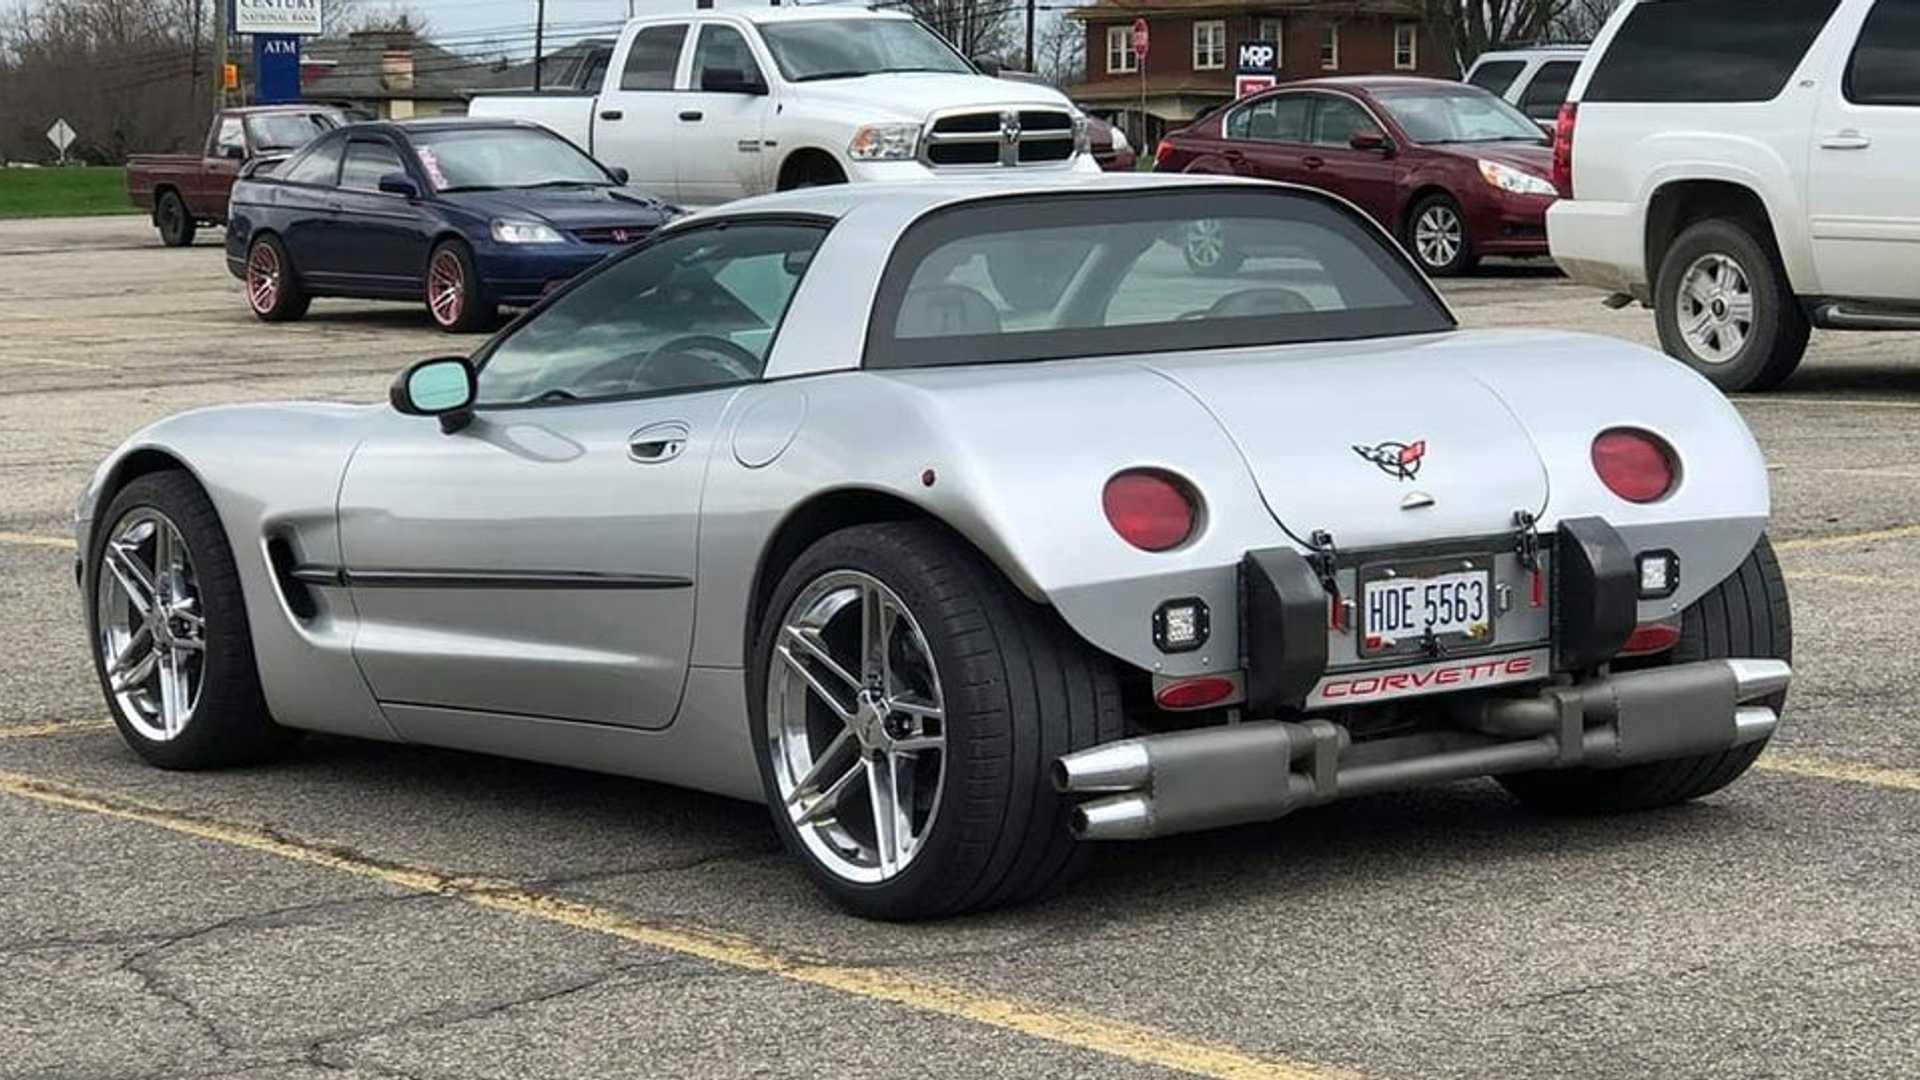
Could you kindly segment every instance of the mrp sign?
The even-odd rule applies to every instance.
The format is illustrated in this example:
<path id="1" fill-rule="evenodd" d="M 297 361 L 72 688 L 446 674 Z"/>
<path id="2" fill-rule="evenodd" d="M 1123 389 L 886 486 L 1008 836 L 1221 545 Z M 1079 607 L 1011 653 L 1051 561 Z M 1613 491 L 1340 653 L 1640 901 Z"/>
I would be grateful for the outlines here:
<path id="1" fill-rule="evenodd" d="M 1236 75 L 1236 97 L 1243 97 L 1271 88 L 1276 84 L 1280 57 L 1279 43 L 1264 41 L 1247 41 L 1239 44 L 1237 52 Z"/>
<path id="2" fill-rule="evenodd" d="M 322 0 L 229 0 L 232 32 L 239 34 L 271 34 L 316 35 L 322 33 Z"/>
<path id="3" fill-rule="evenodd" d="M 255 101 L 259 104 L 274 104 L 298 101 L 301 93 L 299 36 L 291 35 L 276 35 L 260 34 L 254 36 Z"/>

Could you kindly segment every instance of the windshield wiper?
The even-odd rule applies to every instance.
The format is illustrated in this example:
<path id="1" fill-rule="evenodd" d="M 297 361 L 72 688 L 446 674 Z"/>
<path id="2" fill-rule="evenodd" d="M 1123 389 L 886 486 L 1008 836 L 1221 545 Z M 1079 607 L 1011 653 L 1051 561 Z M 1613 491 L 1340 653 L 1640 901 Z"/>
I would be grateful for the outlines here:
<path id="1" fill-rule="evenodd" d="M 863 77 L 873 74 L 873 71 L 849 69 L 812 73 L 793 79 L 794 82 L 802 82 Z"/>
<path id="2" fill-rule="evenodd" d="M 527 184 L 513 185 L 517 189 L 530 189 L 554 187 L 611 186 L 605 183 L 587 180 L 561 179 L 553 179 Z"/>
<path id="3" fill-rule="evenodd" d="M 440 194 L 498 190 L 495 185 L 484 185 L 470 184 L 468 185 L 455 185 L 438 188 Z"/>

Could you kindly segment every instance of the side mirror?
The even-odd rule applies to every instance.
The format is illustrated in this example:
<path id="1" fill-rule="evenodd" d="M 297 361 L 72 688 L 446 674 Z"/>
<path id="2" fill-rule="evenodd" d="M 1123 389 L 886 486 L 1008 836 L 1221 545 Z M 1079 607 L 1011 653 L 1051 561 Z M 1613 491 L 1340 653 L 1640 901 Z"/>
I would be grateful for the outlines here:
<path id="1" fill-rule="evenodd" d="M 1003 66 L 999 60 L 993 57 L 984 55 L 971 58 L 971 61 L 981 74 L 998 78 L 1002 70 Z"/>
<path id="2" fill-rule="evenodd" d="M 220 156 L 229 160 L 244 160 L 248 157 L 246 148 L 242 145 L 224 144 L 220 148 Z"/>
<path id="3" fill-rule="evenodd" d="M 430 359 L 415 363 L 397 377 L 390 388 L 390 403 L 395 410 L 405 415 L 438 416 L 442 432 L 450 434 L 463 429 L 472 419 L 472 405 L 477 392 L 475 372 L 468 358 L 455 356 Z"/>
<path id="4" fill-rule="evenodd" d="M 383 175 L 378 182 L 378 191 L 403 196 L 410 199 L 419 197 L 418 185 L 404 172 L 394 172 Z"/>
<path id="5" fill-rule="evenodd" d="M 607 171 L 614 181 L 619 185 L 625 185 L 629 183 L 630 178 L 630 174 L 629 170 L 621 166 L 609 166 Z"/>
<path id="6" fill-rule="evenodd" d="M 1392 152 L 1393 143 L 1381 132 L 1372 130 L 1362 130 L 1352 133 L 1349 144 L 1351 148 L 1358 151 L 1381 152 Z"/>
<path id="7" fill-rule="evenodd" d="M 707 67 L 702 71 L 700 88 L 701 92 L 746 94 L 758 96 L 768 93 L 765 84 L 756 78 L 750 79 L 745 71 L 739 68 Z"/>

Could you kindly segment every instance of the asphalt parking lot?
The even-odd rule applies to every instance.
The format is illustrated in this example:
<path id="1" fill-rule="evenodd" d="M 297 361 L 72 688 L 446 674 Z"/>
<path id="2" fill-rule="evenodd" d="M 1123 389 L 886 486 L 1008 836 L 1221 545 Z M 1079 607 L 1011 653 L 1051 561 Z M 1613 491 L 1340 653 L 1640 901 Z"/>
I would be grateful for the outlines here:
<path id="1" fill-rule="evenodd" d="M 1920 335 L 1822 336 L 1784 391 L 1740 404 L 1773 464 L 1777 543 L 1794 594 L 1798 676 L 1780 737 L 1747 780 L 1696 805 L 1628 818 L 1569 822 L 1524 814 L 1489 781 L 1359 800 L 1258 827 L 1107 849 L 1088 880 L 1039 906 L 923 927 L 868 925 L 830 910 L 778 848 L 762 809 L 628 780 L 433 750 L 313 738 L 281 765 L 220 773 L 166 774 L 143 766 L 110 729 L 85 650 L 69 542 L 72 501 L 102 454 L 148 420 L 198 405 L 267 398 L 379 399 L 402 363 L 478 343 L 437 333 L 420 307 L 319 300 L 305 322 L 269 328 L 249 315 L 211 230 L 193 250 L 165 250 L 138 218 L 0 222 L 0 915 L 0 1077 L 1060 1076 L 1369 1077 L 1898 1077 L 1920 1068 L 1920 619 Z M 1446 288 L 1466 326 L 1557 326 L 1653 342 L 1650 314 L 1612 311 L 1541 267 L 1501 266 Z"/>

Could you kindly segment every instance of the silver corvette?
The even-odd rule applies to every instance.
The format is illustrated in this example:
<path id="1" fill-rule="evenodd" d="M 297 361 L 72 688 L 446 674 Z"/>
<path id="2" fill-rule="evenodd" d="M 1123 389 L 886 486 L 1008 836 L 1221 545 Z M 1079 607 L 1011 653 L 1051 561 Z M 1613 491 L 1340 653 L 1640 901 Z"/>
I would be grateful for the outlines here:
<path id="1" fill-rule="evenodd" d="M 1741 417 L 1707 382 L 1656 353 L 1611 340 L 1546 333 L 1466 333 L 1392 240 L 1345 202 L 1303 189 L 1211 179 L 1129 175 L 1070 187 L 997 182 L 823 188 L 757 199 L 685 219 L 564 288 L 468 356 L 413 364 L 381 406 L 304 403 L 208 409 L 165 420 L 131 437 L 95 474 L 78 508 L 79 574 L 101 683 L 126 742 L 157 766 L 196 768 L 268 756 L 302 730 L 453 747 L 623 774 L 767 802 L 778 833 L 834 901 L 869 917 L 920 918 L 1021 900 L 1060 884 L 1086 857 L 1086 842 L 1266 821 L 1347 795 L 1493 775 L 1525 804 L 1556 811 L 1613 811 L 1668 804 L 1720 789 L 1752 764 L 1776 726 L 1790 676 L 1789 602 L 1767 540 L 1768 474 Z M 1186 245 L 1227 231 L 1252 258 L 1225 274 L 1187 258 Z"/>

